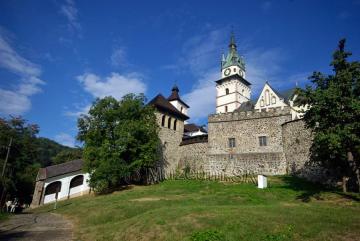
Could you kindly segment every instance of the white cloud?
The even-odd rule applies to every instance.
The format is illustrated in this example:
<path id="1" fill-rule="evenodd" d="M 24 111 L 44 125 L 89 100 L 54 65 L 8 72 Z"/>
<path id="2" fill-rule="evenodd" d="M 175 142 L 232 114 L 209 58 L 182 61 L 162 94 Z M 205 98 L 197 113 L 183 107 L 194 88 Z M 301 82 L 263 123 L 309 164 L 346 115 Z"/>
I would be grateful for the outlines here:
<path id="1" fill-rule="evenodd" d="M 102 98 L 106 96 L 112 96 L 117 99 L 121 99 L 125 95 L 129 93 L 144 93 L 146 90 L 146 86 L 142 79 L 140 75 L 136 73 L 126 74 L 128 75 L 122 75 L 118 73 L 113 72 L 108 76 L 104 78 L 92 73 L 86 73 L 76 77 L 80 82 L 85 90 L 93 96 Z"/>
<path id="2" fill-rule="evenodd" d="M 45 82 L 38 77 L 41 75 L 41 68 L 37 65 L 31 62 L 23 57 L 11 46 L 10 41 L 6 37 L 5 32 L 0 30 L 0 67 L 10 72 L 19 76 L 19 84 L 12 84 L 12 89 L 0 89 L 0 114 L 8 115 L 10 114 L 19 115 L 24 113 L 31 108 L 31 102 L 30 97 L 35 94 L 41 91 L 40 85 L 43 85 Z"/>
<path id="3" fill-rule="evenodd" d="M 91 105 L 86 105 L 84 106 L 76 106 L 75 109 L 77 110 L 73 111 L 67 111 L 63 114 L 65 114 L 65 116 L 72 117 L 76 117 L 76 118 L 83 114 L 88 114 L 89 111 L 91 107 Z"/>
<path id="4" fill-rule="evenodd" d="M 57 135 L 56 135 L 54 139 L 59 143 L 66 146 L 70 147 L 74 147 L 75 145 L 75 138 L 72 136 L 66 133 L 62 133 L 64 132 L 61 133 Z"/>
<path id="5" fill-rule="evenodd" d="M 68 22 L 68 26 L 71 31 L 75 31 L 79 32 L 81 30 L 81 26 L 79 22 L 78 21 L 78 10 L 75 5 L 75 2 L 72 0 L 66 0 L 64 4 L 62 6 L 61 4 L 60 13 L 63 15 L 67 18 Z"/>
<path id="6" fill-rule="evenodd" d="M 184 56 L 180 60 L 180 65 L 186 67 L 190 69 L 194 75 L 199 76 L 207 75 L 210 68 L 218 67 L 217 65 L 220 63 L 221 51 L 224 45 L 226 45 L 226 38 L 227 36 L 224 30 L 213 30 L 205 34 L 201 34 L 193 37 L 184 43 L 182 50 Z"/>
<path id="7" fill-rule="evenodd" d="M 126 54 L 125 50 L 122 48 L 116 48 L 111 55 L 110 59 L 111 63 L 114 67 L 119 67 L 126 66 L 128 65 L 127 61 Z"/>
<path id="8" fill-rule="evenodd" d="M 190 108 L 188 113 L 192 120 L 196 122 L 210 114 L 215 112 L 216 100 L 216 94 L 215 83 L 214 81 L 218 79 L 219 75 L 218 71 L 215 69 L 197 81 L 197 83 L 191 91 L 183 96 L 185 102 L 189 104 Z"/>

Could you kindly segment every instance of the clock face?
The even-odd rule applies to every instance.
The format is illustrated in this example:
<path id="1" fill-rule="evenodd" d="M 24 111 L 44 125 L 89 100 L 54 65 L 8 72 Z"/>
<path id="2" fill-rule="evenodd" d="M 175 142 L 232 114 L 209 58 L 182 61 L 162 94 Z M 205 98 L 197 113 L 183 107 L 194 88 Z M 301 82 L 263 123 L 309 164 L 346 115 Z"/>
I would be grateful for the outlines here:
<path id="1" fill-rule="evenodd" d="M 229 68 L 224 71 L 225 76 L 228 76 L 230 74 L 231 70 Z"/>

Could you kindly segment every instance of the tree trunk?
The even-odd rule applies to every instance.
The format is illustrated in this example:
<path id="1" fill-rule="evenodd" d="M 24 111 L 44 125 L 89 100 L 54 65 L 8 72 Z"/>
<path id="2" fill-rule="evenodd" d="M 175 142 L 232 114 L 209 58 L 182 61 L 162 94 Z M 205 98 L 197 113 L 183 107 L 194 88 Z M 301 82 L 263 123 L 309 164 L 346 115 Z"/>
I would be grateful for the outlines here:
<path id="1" fill-rule="evenodd" d="M 342 188 L 344 193 L 347 193 L 347 183 L 349 179 L 349 177 L 343 176 L 342 181 Z"/>

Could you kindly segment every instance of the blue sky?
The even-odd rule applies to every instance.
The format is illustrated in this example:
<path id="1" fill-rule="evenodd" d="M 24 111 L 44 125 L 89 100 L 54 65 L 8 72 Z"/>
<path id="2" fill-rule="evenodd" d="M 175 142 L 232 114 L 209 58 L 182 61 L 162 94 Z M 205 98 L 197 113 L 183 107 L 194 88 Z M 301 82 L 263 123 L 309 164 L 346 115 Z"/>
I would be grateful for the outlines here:
<path id="1" fill-rule="evenodd" d="M 128 92 L 144 92 L 149 100 L 159 92 L 168 97 L 175 81 L 179 87 L 181 96 L 190 106 L 190 119 L 199 124 L 206 123 L 206 116 L 215 111 L 215 82 L 220 76 L 220 58 L 222 51 L 226 52 L 231 28 L 235 34 L 239 53 L 244 56 L 247 70 L 247 80 L 252 83 L 253 95 L 255 99 L 266 80 L 279 91 L 294 87 L 297 82 L 302 87 L 308 82 L 307 77 L 315 70 L 330 73 L 329 62 L 340 38 L 347 37 L 347 48 L 351 50 L 355 59 L 360 59 L 360 0 L 338 1 L 224 1 L 84 1 L 71 0 L 31 1 L 14 1 L 0 1 L 0 116 L 23 115 L 29 122 L 40 124 L 40 135 L 70 146 L 76 145 L 75 138 L 77 131 L 76 121 L 79 114 L 84 113 L 95 98 L 110 95 L 119 98 Z"/>

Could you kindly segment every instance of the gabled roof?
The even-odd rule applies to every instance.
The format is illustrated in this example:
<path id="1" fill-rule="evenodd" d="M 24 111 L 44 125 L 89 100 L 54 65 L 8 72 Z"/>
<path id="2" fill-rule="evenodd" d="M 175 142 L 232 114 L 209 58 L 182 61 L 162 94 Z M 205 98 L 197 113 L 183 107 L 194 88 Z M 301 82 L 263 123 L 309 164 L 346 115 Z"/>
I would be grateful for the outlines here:
<path id="1" fill-rule="evenodd" d="M 177 86 L 175 84 L 173 88 L 172 87 L 172 92 L 170 96 L 168 98 L 169 101 L 172 101 L 176 100 L 183 104 L 185 107 L 189 108 L 189 106 L 183 101 L 181 99 L 178 93 L 179 93 L 179 90 Z"/>
<path id="2" fill-rule="evenodd" d="M 240 81 L 246 85 L 249 86 L 252 84 L 246 80 L 241 76 L 238 74 L 233 74 L 235 75 L 231 75 L 227 77 L 220 79 L 216 81 L 214 81 L 218 84 L 220 84 L 225 81 L 232 79 L 234 79 L 234 78 Z"/>
<path id="3" fill-rule="evenodd" d="M 255 105 L 254 104 L 252 101 L 248 101 L 241 103 L 241 104 L 238 108 L 234 110 L 234 112 L 238 112 L 249 111 L 253 110 Z"/>
<path id="4" fill-rule="evenodd" d="M 153 98 L 148 104 L 153 106 L 159 110 L 165 112 L 166 112 L 175 116 L 182 120 L 186 120 L 190 118 L 186 115 L 182 113 L 173 106 L 165 97 L 160 94 L 159 94 Z"/>
<path id="5" fill-rule="evenodd" d="M 293 88 L 285 90 L 280 92 L 278 91 L 269 84 L 269 82 L 266 82 L 266 83 L 273 91 L 279 98 L 283 99 L 286 104 L 289 104 L 289 102 L 293 97 L 295 93 L 296 88 Z"/>
<path id="6" fill-rule="evenodd" d="M 187 132 L 196 132 L 200 130 L 202 132 L 207 133 L 207 131 L 202 127 L 192 123 L 188 124 L 185 124 L 184 126 L 184 130 L 185 134 Z"/>
<path id="7" fill-rule="evenodd" d="M 43 168 L 40 169 L 38 175 L 37 180 L 44 180 L 53 177 L 82 170 L 83 166 L 83 160 L 79 159 L 63 163 L 56 165 L 54 165 Z"/>

